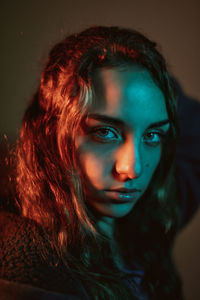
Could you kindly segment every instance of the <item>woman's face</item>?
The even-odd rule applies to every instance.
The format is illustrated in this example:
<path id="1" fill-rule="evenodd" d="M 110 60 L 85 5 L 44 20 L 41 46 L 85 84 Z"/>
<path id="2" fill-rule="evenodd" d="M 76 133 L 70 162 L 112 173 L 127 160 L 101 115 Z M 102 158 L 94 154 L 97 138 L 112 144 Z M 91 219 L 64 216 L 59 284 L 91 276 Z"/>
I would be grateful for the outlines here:
<path id="1" fill-rule="evenodd" d="M 169 122 L 163 93 L 155 83 L 147 70 L 133 65 L 123 69 L 117 68 L 105 68 L 96 70 L 93 77 L 94 96 L 93 103 L 77 135 L 76 144 L 81 176 L 87 202 L 94 211 L 101 216 L 115 218 L 123 217 L 131 211 L 136 203 L 147 189 L 161 156 L 162 142 L 166 135 L 169 128 Z"/>

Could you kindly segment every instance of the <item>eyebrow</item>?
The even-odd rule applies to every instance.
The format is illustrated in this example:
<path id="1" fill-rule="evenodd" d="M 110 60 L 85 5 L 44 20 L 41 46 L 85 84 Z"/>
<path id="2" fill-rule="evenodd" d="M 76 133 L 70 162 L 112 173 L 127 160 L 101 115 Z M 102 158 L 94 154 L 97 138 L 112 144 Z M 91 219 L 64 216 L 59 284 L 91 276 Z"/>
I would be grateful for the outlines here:
<path id="1" fill-rule="evenodd" d="M 108 116 L 104 115 L 96 114 L 89 114 L 87 117 L 90 119 L 92 119 L 103 122 L 108 123 L 113 125 L 113 124 L 120 127 L 127 127 L 125 123 L 122 120 Z M 169 123 L 169 119 L 165 119 L 157 122 L 155 122 L 149 125 L 147 129 L 155 128 L 157 127 L 161 127 Z"/>

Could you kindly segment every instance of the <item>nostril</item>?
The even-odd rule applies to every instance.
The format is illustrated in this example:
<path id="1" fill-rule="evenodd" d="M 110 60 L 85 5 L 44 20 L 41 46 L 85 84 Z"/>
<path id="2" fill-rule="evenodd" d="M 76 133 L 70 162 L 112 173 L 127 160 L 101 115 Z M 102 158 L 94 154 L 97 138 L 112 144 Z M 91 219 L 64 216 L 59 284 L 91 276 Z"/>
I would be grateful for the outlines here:
<path id="1" fill-rule="evenodd" d="M 134 173 L 134 169 L 129 167 L 128 166 L 123 168 L 119 168 L 116 166 L 114 166 L 113 171 L 113 175 L 117 180 L 122 181 L 126 181 L 134 179 L 138 177 L 138 175 L 135 171 Z"/>

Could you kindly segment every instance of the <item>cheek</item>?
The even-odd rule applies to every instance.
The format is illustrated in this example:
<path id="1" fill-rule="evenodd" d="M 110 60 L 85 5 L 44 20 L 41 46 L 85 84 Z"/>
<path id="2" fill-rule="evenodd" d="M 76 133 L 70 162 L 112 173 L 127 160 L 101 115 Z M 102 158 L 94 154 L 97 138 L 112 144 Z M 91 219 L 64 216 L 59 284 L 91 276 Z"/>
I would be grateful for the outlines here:
<path id="1" fill-rule="evenodd" d="M 107 167 L 106 161 L 102 158 L 92 153 L 83 153 L 79 155 L 79 160 L 80 170 L 84 180 L 84 177 L 86 177 L 90 184 L 96 188 L 100 189 L 102 187 L 106 172 L 106 165 Z"/>
<path id="2" fill-rule="evenodd" d="M 160 155 L 156 155 L 152 157 L 151 157 L 146 161 L 145 166 L 147 168 L 152 172 L 154 172 L 154 171 L 159 163 L 160 159 Z"/>
<path id="3" fill-rule="evenodd" d="M 156 150 L 158 151 L 152 151 L 152 153 L 148 153 L 148 155 L 146 155 L 146 157 L 144 165 L 144 173 L 146 180 L 146 184 L 149 184 L 150 181 L 160 161 L 160 154 L 161 154 L 160 150 Z"/>

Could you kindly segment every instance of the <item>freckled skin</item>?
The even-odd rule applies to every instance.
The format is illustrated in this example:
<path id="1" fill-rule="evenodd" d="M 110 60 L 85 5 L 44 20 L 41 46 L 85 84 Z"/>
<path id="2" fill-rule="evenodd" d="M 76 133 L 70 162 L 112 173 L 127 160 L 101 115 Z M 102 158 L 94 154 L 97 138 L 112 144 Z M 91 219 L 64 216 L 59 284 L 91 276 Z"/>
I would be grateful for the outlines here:
<path id="1" fill-rule="evenodd" d="M 77 150 L 81 174 L 86 196 L 86 201 L 99 216 L 106 217 L 113 219 L 122 217 L 129 213 L 147 188 L 154 172 L 160 160 L 162 143 L 154 144 L 144 142 L 144 136 L 146 137 L 147 128 L 153 123 L 163 120 L 168 119 L 164 96 L 162 92 L 152 78 L 148 71 L 137 66 L 132 65 L 122 69 L 116 68 L 105 68 L 97 70 L 93 77 L 93 83 L 95 94 L 94 102 L 90 109 L 89 113 L 105 115 L 111 117 L 116 118 L 124 122 L 125 126 L 122 130 L 113 125 L 107 124 L 101 121 L 92 119 L 87 119 L 87 124 L 90 129 L 99 126 L 114 128 L 117 132 L 116 136 L 111 132 L 86 133 L 77 135 Z M 105 190 L 109 189 L 122 188 L 122 187 L 140 189 L 134 200 L 127 203 L 116 203 L 105 195 Z M 106 142 L 101 142 L 102 136 L 106 136 Z M 169 124 L 163 126 L 164 130 L 168 130 Z"/>

